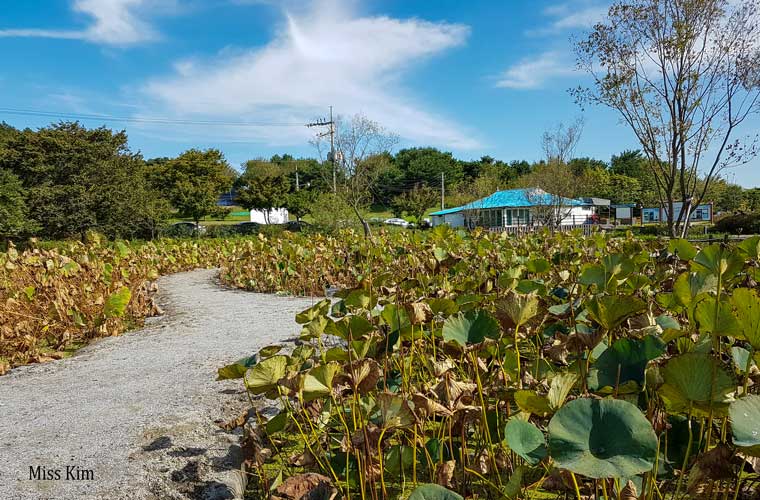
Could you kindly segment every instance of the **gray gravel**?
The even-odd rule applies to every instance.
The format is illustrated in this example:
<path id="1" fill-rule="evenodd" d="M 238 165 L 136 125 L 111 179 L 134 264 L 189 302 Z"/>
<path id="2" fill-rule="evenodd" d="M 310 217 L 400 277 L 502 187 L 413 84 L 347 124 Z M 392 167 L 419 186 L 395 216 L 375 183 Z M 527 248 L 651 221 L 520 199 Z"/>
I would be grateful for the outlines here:
<path id="1" fill-rule="evenodd" d="M 149 320 L 144 329 L 95 342 L 69 359 L 15 369 L 0 379 L 0 499 L 128 499 L 213 498 L 219 490 L 219 478 L 239 461 L 238 434 L 223 431 L 214 421 L 234 418 L 247 408 L 240 380 L 215 382 L 216 368 L 271 344 L 284 341 L 298 334 L 293 314 L 311 305 L 317 299 L 289 298 L 230 290 L 218 286 L 215 271 L 192 271 L 159 279 L 159 302 L 166 315 Z M 60 470 L 61 480 L 30 480 L 30 468 L 39 466 L 49 471 Z M 66 466 L 93 471 L 94 480 L 66 480 Z"/>

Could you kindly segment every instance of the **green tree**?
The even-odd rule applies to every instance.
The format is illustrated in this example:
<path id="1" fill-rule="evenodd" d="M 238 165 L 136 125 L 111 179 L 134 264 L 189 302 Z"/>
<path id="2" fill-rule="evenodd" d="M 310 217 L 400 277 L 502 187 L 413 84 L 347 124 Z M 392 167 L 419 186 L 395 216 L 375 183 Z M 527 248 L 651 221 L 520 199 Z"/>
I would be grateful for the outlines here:
<path id="1" fill-rule="evenodd" d="M 234 180 L 233 171 L 221 152 L 215 149 L 202 150 L 190 149 L 176 158 L 157 163 L 151 176 L 167 196 L 172 206 L 176 209 L 180 216 L 190 218 L 197 224 L 206 216 L 215 212 L 220 194 L 224 192 L 230 188 Z"/>
<path id="2" fill-rule="evenodd" d="M 760 188 L 753 188 L 744 191 L 743 196 L 743 203 L 746 210 L 752 212 L 756 212 L 760 211 Z"/>
<path id="3" fill-rule="evenodd" d="M 301 189 L 287 194 L 285 206 L 288 210 L 289 214 L 294 215 L 299 222 L 305 216 L 311 213 L 314 207 L 318 192 L 310 189 Z"/>
<path id="4" fill-rule="evenodd" d="M 34 232 L 37 228 L 33 221 L 29 219 L 25 200 L 26 192 L 20 179 L 11 172 L 4 169 L 0 169 L 0 238 L 6 239 L 15 238 Z"/>
<path id="5" fill-rule="evenodd" d="M 106 128 L 88 129 L 77 123 L 63 122 L 37 131 L 27 130 L 12 135 L 7 141 L 0 158 L 0 167 L 9 170 L 20 179 L 26 192 L 26 202 L 30 218 L 39 228 L 38 235 L 51 238 L 83 237 L 88 230 L 100 231 L 110 237 L 142 237 L 151 236 L 146 228 L 162 217 L 162 201 L 147 181 L 144 161 L 140 155 L 129 150 L 127 137 L 124 132 L 114 132 Z"/>
<path id="6" fill-rule="evenodd" d="M 447 188 L 455 186 L 465 177 L 462 166 L 453 156 L 450 152 L 442 152 L 436 148 L 427 147 L 425 148 L 414 148 L 399 150 L 395 157 L 395 166 L 404 173 L 404 180 L 407 186 L 413 186 L 419 184 L 430 186 L 439 186 L 441 181 L 441 174 L 444 174 L 445 184 Z"/>
<path id="7" fill-rule="evenodd" d="M 660 205 L 656 181 L 648 164 L 648 160 L 640 150 L 627 150 L 617 155 L 613 155 L 610 162 L 610 170 L 613 174 L 626 176 L 637 180 L 639 185 L 638 198 L 630 203 L 641 203 L 646 207 L 659 207 Z"/>
<path id="8" fill-rule="evenodd" d="M 417 223 L 419 223 L 427 210 L 435 205 L 440 196 L 439 192 L 427 186 L 418 185 L 411 189 L 394 198 L 392 205 L 394 212 L 398 215 L 405 213 L 414 218 Z"/>
<path id="9" fill-rule="evenodd" d="M 247 210 L 258 210 L 264 213 L 266 224 L 270 223 L 270 210 L 287 206 L 290 187 L 288 179 L 285 175 L 249 168 L 240 178 L 237 187 L 236 202 Z"/>

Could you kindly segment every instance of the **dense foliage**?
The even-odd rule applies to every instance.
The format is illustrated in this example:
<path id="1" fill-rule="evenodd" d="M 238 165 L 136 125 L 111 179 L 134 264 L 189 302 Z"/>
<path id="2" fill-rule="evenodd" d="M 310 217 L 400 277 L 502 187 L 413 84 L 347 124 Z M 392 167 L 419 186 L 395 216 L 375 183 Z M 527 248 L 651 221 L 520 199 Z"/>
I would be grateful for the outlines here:
<path id="1" fill-rule="evenodd" d="M 12 214 L 16 222 L 1 229 L 0 238 L 9 238 L 31 234 L 39 234 L 49 238 L 81 237 L 87 230 L 95 230 L 113 237 L 150 237 L 158 226 L 166 217 L 168 208 L 146 179 L 143 157 L 128 150 L 126 134 L 104 128 L 87 129 L 76 123 L 61 123 L 35 131 L 4 128 L 4 137 L 0 142 L 0 171 L 2 175 L 2 192 L 11 194 L 0 197 L 0 211 Z M 21 184 L 19 192 L 14 176 Z"/>
<path id="2" fill-rule="evenodd" d="M 403 498 L 421 483 L 436 483 L 467 497 L 515 498 L 547 492 L 566 492 L 580 499 L 596 494 L 607 498 L 720 497 L 745 498 L 757 487 L 760 396 L 756 395 L 760 341 L 760 299 L 754 289 L 760 274 L 760 237 L 733 247 L 715 244 L 698 249 L 682 239 L 664 243 L 625 238 L 536 235 L 525 239 L 460 234 L 441 228 L 423 235 L 405 234 L 365 241 L 350 237 L 287 238 L 271 242 L 266 253 L 252 240 L 241 244 L 249 249 L 229 260 L 223 276 L 236 286 L 260 291 L 278 289 L 317 295 L 329 284 L 343 288 L 335 302 L 324 300 L 296 316 L 305 343 L 286 355 L 275 345 L 220 371 L 221 378 L 243 377 L 249 394 L 277 402 L 279 411 L 246 430 L 251 469 L 263 491 L 291 487 L 315 473 L 349 498 Z M 427 485 L 414 498 L 460 498 L 453 493 Z"/>
<path id="3" fill-rule="evenodd" d="M 601 492 L 609 497 L 635 493 L 644 497 L 722 495 L 753 490 L 758 479 L 758 362 L 760 358 L 760 299 L 754 289 L 760 274 L 760 237 L 751 238 L 736 246 L 712 245 L 699 249 L 680 239 L 666 243 L 623 237 L 537 234 L 523 239 L 439 228 L 428 232 L 381 233 L 370 242 L 351 230 L 335 236 L 290 234 L 221 240 L 162 240 L 148 244 L 105 243 L 98 240 L 0 253 L 0 365 L 42 361 L 97 336 L 116 334 L 154 312 L 151 281 L 161 274 L 200 267 L 221 266 L 223 281 L 248 290 L 322 296 L 328 288 L 339 289 L 335 301 L 322 300 L 296 317 L 303 343 L 287 355 L 276 345 L 219 371 L 222 378 L 243 377 L 250 396 L 275 401 L 279 410 L 245 429 L 254 490 L 294 486 L 305 471 L 349 497 L 390 498 L 422 488 L 410 498 L 458 498 L 451 489 L 471 498 L 515 498 L 544 491 L 565 491 L 578 497 Z"/>

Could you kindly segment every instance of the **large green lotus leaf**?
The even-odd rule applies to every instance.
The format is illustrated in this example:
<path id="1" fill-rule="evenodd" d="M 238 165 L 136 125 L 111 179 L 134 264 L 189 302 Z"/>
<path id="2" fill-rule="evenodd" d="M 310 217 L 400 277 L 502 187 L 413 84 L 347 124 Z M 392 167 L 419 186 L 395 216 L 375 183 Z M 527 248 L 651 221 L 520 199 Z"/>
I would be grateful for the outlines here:
<path id="1" fill-rule="evenodd" d="M 123 285 L 118 291 L 113 293 L 106 299 L 104 309 L 104 314 L 106 318 L 112 318 L 124 316 L 127 307 L 131 298 L 131 292 L 129 288 Z"/>
<path id="2" fill-rule="evenodd" d="M 698 272 L 705 273 L 718 277 L 722 277 L 727 280 L 732 277 L 741 270 L 744 264 L 743 258 L 735 251 L 719 244 L 713 244 L 702 249 L 695 257 L 692 264 L 692 269 Z"/>
<path id="3" fill-rule="evenodd" d="M 694 415 L 703 415 L 710 412 L 711 402 L 714 416 L 724 416 L 736 390 L 736 381 L 721 365 L 718 360 L 706 353 L 691 352 L 673 358 L 662 368 L 661 373 L 664 383 L 658 391 L 668 410 L 674 413 L 687 413 L 691 404 Z M 715 378 L 713 385 L 713 373 Z"/>
<path id="4" fill-rule="evenodd" d="M 303 397 L 305 402 L 311 401 L 320 397 L 330 395 L 332 390 L 334 377 L 340 370 L 340 365 L 336 362 L 332 362 L 323 364 L 311 369 L 303 379 L 303 385 L 302 389 Z"/>
<path id="5" fill-rule="evenodd" d="M 590 317 L 608 331 L 612 330 L 619 326 L 625 319 L 632 315 L 646 310 L 646 304 L 638 298 L 631 296 L 604 295 L 595 297 L 586 303 L 586 309 Z"/>
<path id="6" fill-rule="evenodd" d="M 408 498 L 408 500 L 464 500 L 462 496 L 445 488 L 442 486 L 435 484 L 424 484 L 417 487 Z"/>
<path id="7" fill-rule="evenodd" d="M 348 294 L 344 300 L 344 303 L 346 307 L 352 310 L 371 310 L 377 304 L 377 297 L 373 295 L 368 291 L 364 289 L 356 289 L 358 290 L 353 290 Z"/>
<path id="8" fill-rule="evenodd" d="M 717 277 L 709 274 L 699 273 L 692 273 L 684 272 L 676 280 L 673 286 L 673 294 L 678 304 L 685 307 L 691 306 L 694 300 L 698 295 L 715 290 L 717 285 Z"/>
<path id="9" fill-rule="evenodd" d="M 312 306 L 296 315 L 296 322 L 299 324 L 306 324 L 317 318 L 326 316 L 329 312 L 331 303 L 330 299 L 323 299 Z"/>
<path id="10" fill-rule="evenodd" d="M 739 329 L 739 325 L 731 310 L 730 304 L 726 300 L 721 300 L 717 307 L 717 317 L 716 314 L 716 297 L 706 297 L 698 303 L 694 311 L 694 318 L 701 333 L 708 333 L 713 335 L 728 336 L 736 336 Z"/>
<path id="11" fill-rule="evenodd" d="M 682 260 L 688 261 L 693 259 L 697 253 L 697 249 L 691 243 L 686 240 L 682 239 L 674 239 L 669 242 L 668 249 L 669 252 L 677 255 Z"/>
<path id="12" fill-rule="evenodd" d="M 613 387 L 634 381 L 639 387 L 643 385 L 645 370 L 648 362 L 662 355 L 665 351 L 665 343 L 658 338 L 650 335 L 640 340 L 631 338 L 623 338 L 618 340 L 610 347 L 604 351 L 594 364 L 594 368 L 589 375 L 589 388 L 596 391 L 605 387 Z"/>
<path id="13" fill-rule="evenodd" d="M 734 290 L 730 300 L 731 304 L 736 309 L 737 331 L 733 334 L 748 341 L 755 350 L 760 350 L 760 298 L 754 290 L 746 288 L 738 288 Z"/>
<path id="14" fill-rule="evenodd" d="M 552 413 L 552 408 L 549 401 L 546 397 L 542 396 L 531 390 L 517 390 L 514 395 L 515 401 L 519 408 L 526 413 L 533 414 L 540 416 L 545 416 Z"/>
<path id="15" fill-rule="evenodd" d="M 756 395 L 749 395 L 731 403 L 729 410 L 729 414 L 733 436 L 733 443 L 737 446 L 744 448 L 744 451 L 754 456 L 760 456 L 760 396 Z"/>
<path id="16" fill-rule="evenodd" d="M 337 336 L 345 340 L 351 338 L 355 340 L 362 338 L 362 337 L 375 329 L 374 325 L 362 316 L 351 315 L 347 317 L 342 318 L 338 321 L 328 324 L 325 330 L 326 333 Z"/>
<path id="17" fill-rule="evenodd" d="M 510 449 L 525 460 L 532 465 L 539 463 L 547 454 L 545 440 L 543 433 L 534 425 L 526 421 L 520 419 L 512 418 L 507 423 L 505 427 L 505 438 Z"/>
<path id="18" fill-rule="evenodd" d="M 481 343 L 487 338 L 495 339 L 499 337 L 500 331 L 498 322 L 486 310 L 475 310 L 465 313 L 461 313 L 446 319 L 443 326 L 442 334 L 445 341 L 453 341 L 462 346 Z"/>
<path id="19" fill-rule="evenodd" d="M 539 302 L 537 297 L 534 293 L 524 295 L 513 292 L 509 292 L 505 299 L 499 301 L 496 305 L 497 309 L 497 313 L 501 319 L 506 319 L 514 326 L 521 326 L 538 314 L 538 310 Z"/>
<path id="20" fill-rule="evenodd" d="M 754 260 L 758 260 L 760 257 L 760 236 L 754 236 L 747 239 L 740 243 L 737 247 L 740 251 L 744 253 L 747 257 Z"/>
<path id="21" fill-rule="evenodd" d="M 587 264 L 583 266 L 578 282 L 581 284 L 589 286 L 592 285 L 596 285 L 601 290 L 605 289 L 607 281 L 610 277 L 606 273 L 604 268 L 600 265 L 594 264 Z"/>
<path id="22" fill-rule="evenodd" d="M 626 401 L 609 399 L 600 400 L 584 398 L 571 401 L 561 408 L 550 421 L 548 427 L 548 441 L 550 454 L 559 467 L 592 478 L 618 478 L 634 476 L 651 470 L 654 464 L 657 450 L 657 438 L 650 423 L 636 406 Z"/>
<path id="23" fill-rule="evenodd" d="M 614 276 L 617 278 L 623 278 L 631 274 L 634 269 L 634 264 L 632 260 L 626 256 L 621 254 L 614 254 L 610 255 L 605 255 L 602 259 L 602 263 L 607 275 Z"/>
<path id="24" fill-rule="evenodd" d="M 245 387 L 253 394 L 263 394 L 276 386 L 279 380 L 285 376 L 287 367 L 288 357 L 281 355 L 276 355 L 261 362 L 253 366 L 247 370 L 244 379 Z"/>
<path id="25" fill-rule="evenodd" d="M 394 304 L 386 304 L 380 314 L 382 321 L 388 326 L 390 333 L 399 332 L 404 329 L 411 327 L 411 322 L 408 313 L 404 307 L 401 307 Z"/>
<path id="26" fill-rule="evenodd" d="M 527 270 L 531 273 L 538 274 L 545 273 L 551 269 L 551 264 L 546 259 L 542 258 L 538 258 L 527 261 L 525 265 Z"/>

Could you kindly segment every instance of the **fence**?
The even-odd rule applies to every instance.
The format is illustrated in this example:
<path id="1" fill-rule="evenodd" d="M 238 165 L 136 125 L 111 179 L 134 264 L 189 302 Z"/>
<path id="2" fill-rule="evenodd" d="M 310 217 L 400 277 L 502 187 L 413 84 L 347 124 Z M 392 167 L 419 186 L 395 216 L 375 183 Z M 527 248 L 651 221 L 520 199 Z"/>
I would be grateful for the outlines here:
<path id="1" fill-rule="evenodd" d="M 488 230 L 492 232 L 505 233 L 518 236 L 529 234 L 545 228 L 551 231 L 568 232 L 576 230 L 579 230 L 583 232 L 584 236 L 589 236 L 600 228 L 597 224 L 580 224 L 576 225 L 570 224 L 564 224 L 553 228 L 547 226 L 537 225 L 519 225 L 492 227 Z"/>

